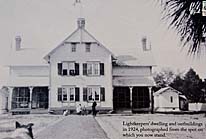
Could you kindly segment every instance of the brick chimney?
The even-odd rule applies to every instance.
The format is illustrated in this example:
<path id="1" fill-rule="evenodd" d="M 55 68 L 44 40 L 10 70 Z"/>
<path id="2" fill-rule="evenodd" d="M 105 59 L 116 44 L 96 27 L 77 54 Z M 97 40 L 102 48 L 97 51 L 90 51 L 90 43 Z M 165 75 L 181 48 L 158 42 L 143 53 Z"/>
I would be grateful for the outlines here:
<path id="1" fill-rule="evenodd" d="M 16 44 L 15 45 L 16 51 L 20 50 L 21 48 L 21 37 L 20 36 L 16 36 L 15 38 Z"/>
<path id="2" fill-rule="evenodd" d="M 78 18 L 77 22 L 78 28 L 85 28 L 85 19 L 83 18 Z"/>

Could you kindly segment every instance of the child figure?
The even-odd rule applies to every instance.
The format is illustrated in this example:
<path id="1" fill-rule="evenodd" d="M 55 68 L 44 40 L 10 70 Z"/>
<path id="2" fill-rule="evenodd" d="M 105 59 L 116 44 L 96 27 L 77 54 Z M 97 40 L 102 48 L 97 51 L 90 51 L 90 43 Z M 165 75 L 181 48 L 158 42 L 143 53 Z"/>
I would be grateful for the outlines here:
<path id="1" fill-rule="evenodd" d="M 83 114 L 82 113 L 82 108 L 80 103 L 79 105 L 77 105 L 76 109 L 76 113 L 79 115 Z"/>
<path id="2" fill-rule="evenodd" d="M 82 115 L 87 115 L 87 111 L 85 105 L 82 109 Z"/>

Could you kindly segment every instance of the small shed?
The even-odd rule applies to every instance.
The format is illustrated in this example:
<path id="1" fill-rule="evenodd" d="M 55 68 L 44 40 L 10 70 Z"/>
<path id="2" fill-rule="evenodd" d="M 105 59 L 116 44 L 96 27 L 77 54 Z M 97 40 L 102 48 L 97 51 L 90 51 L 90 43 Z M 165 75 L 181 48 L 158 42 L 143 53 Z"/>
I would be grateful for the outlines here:
<path id="1" fill-rule="evenodd" d="M 8 92 L 8 88 L 4 87 L 3 86 L 1 90 L 0 88 L 0 114 L 6 113 L 8 110 L 8 95 L 9 97 Z"/>
<path id="2" fill-rule="evenodd" d="M 163 88 L 159 90 L 153 94 L 154 98 L 154 111 L 159 112 L 168 112 L 179 111 L 188 110 L 188 102 L 186 97 L 180 92 L 173 88 L 169 86 L 164 88 Z"/>

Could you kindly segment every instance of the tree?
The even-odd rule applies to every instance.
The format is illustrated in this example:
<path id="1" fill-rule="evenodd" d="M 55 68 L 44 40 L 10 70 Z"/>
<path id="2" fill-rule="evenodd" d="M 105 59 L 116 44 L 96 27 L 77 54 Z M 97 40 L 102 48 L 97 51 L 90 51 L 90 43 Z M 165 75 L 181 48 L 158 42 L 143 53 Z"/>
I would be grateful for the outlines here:
<path id="1" fill-rule="evenodd" d="M 167 19 L 169 22 L 169 26 L 176 29 L 181 38 L 180 39 L 183 45 L 184 46 L 188 45 L 189 47 L 188 53 L 193 54 L 197 54 L 200 52 L 201 48 L 206 46 L 205 40 L 206 28 L 206 15 L 204 11 L 202 10 L 206 10 L 206 1 L 202 0 L 160 0 L 161 4 L 164 8 L 163 12 L 164 14 L 164 19 Z"/>
<path id="2" fill-rule="evenodd" d="M 206 79 L 204 79 L 202 91 L 203 91 L 203 98 L 202 102 L 205 103 L 206 101 Z"/>
<path id="3" fill-rule="evenodd" d="M 181 92 L 183 92 L 184 88 L 183 90 L 184 80 L 180 75 L 177 75 L 176 77 L 170 85 L 172 87 L 177 90 Z"/>
<path id="4" fill-rule="evenodd" d="M 171 84 L 175 78 L 176 77 L 175 73 L 170 69 L 168 68 L 164 68 L 159 72 L 154 74 L 154 81 L 155 79 L 157 89 L 155 89 L 155 91 L 159 89 L 167 86 Z"/>
<path id="5" fill-rule="evenodd" d="M 196 72 L 191 68 L 192 69 L 188 69 L 190 70 L 185 74 L 183 88 L 183 92 L 186 96 L 190 102 L 194 102 L 196 103 L 201 101 L 203 95 L 203 91 L 201 91 L 202 87 L 202 80 L 200 79 L 198 74 L 196 74 Z"/>

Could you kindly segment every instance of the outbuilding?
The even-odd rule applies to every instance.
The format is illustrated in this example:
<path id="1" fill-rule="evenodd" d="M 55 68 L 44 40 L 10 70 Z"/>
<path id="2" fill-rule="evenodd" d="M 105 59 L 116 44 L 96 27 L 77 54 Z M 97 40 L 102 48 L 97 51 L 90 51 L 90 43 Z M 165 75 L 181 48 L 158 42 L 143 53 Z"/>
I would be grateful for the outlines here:
<path id="1" fill-rule="evenodd" d="M 173 88 L 169 86 L 164 88 L 163 88 L 154 93 L 154 111 L 157 112 L 168 112 L 179 111 L 188 110 L 188 102 L 186 97 L 180 92 Z"/>

